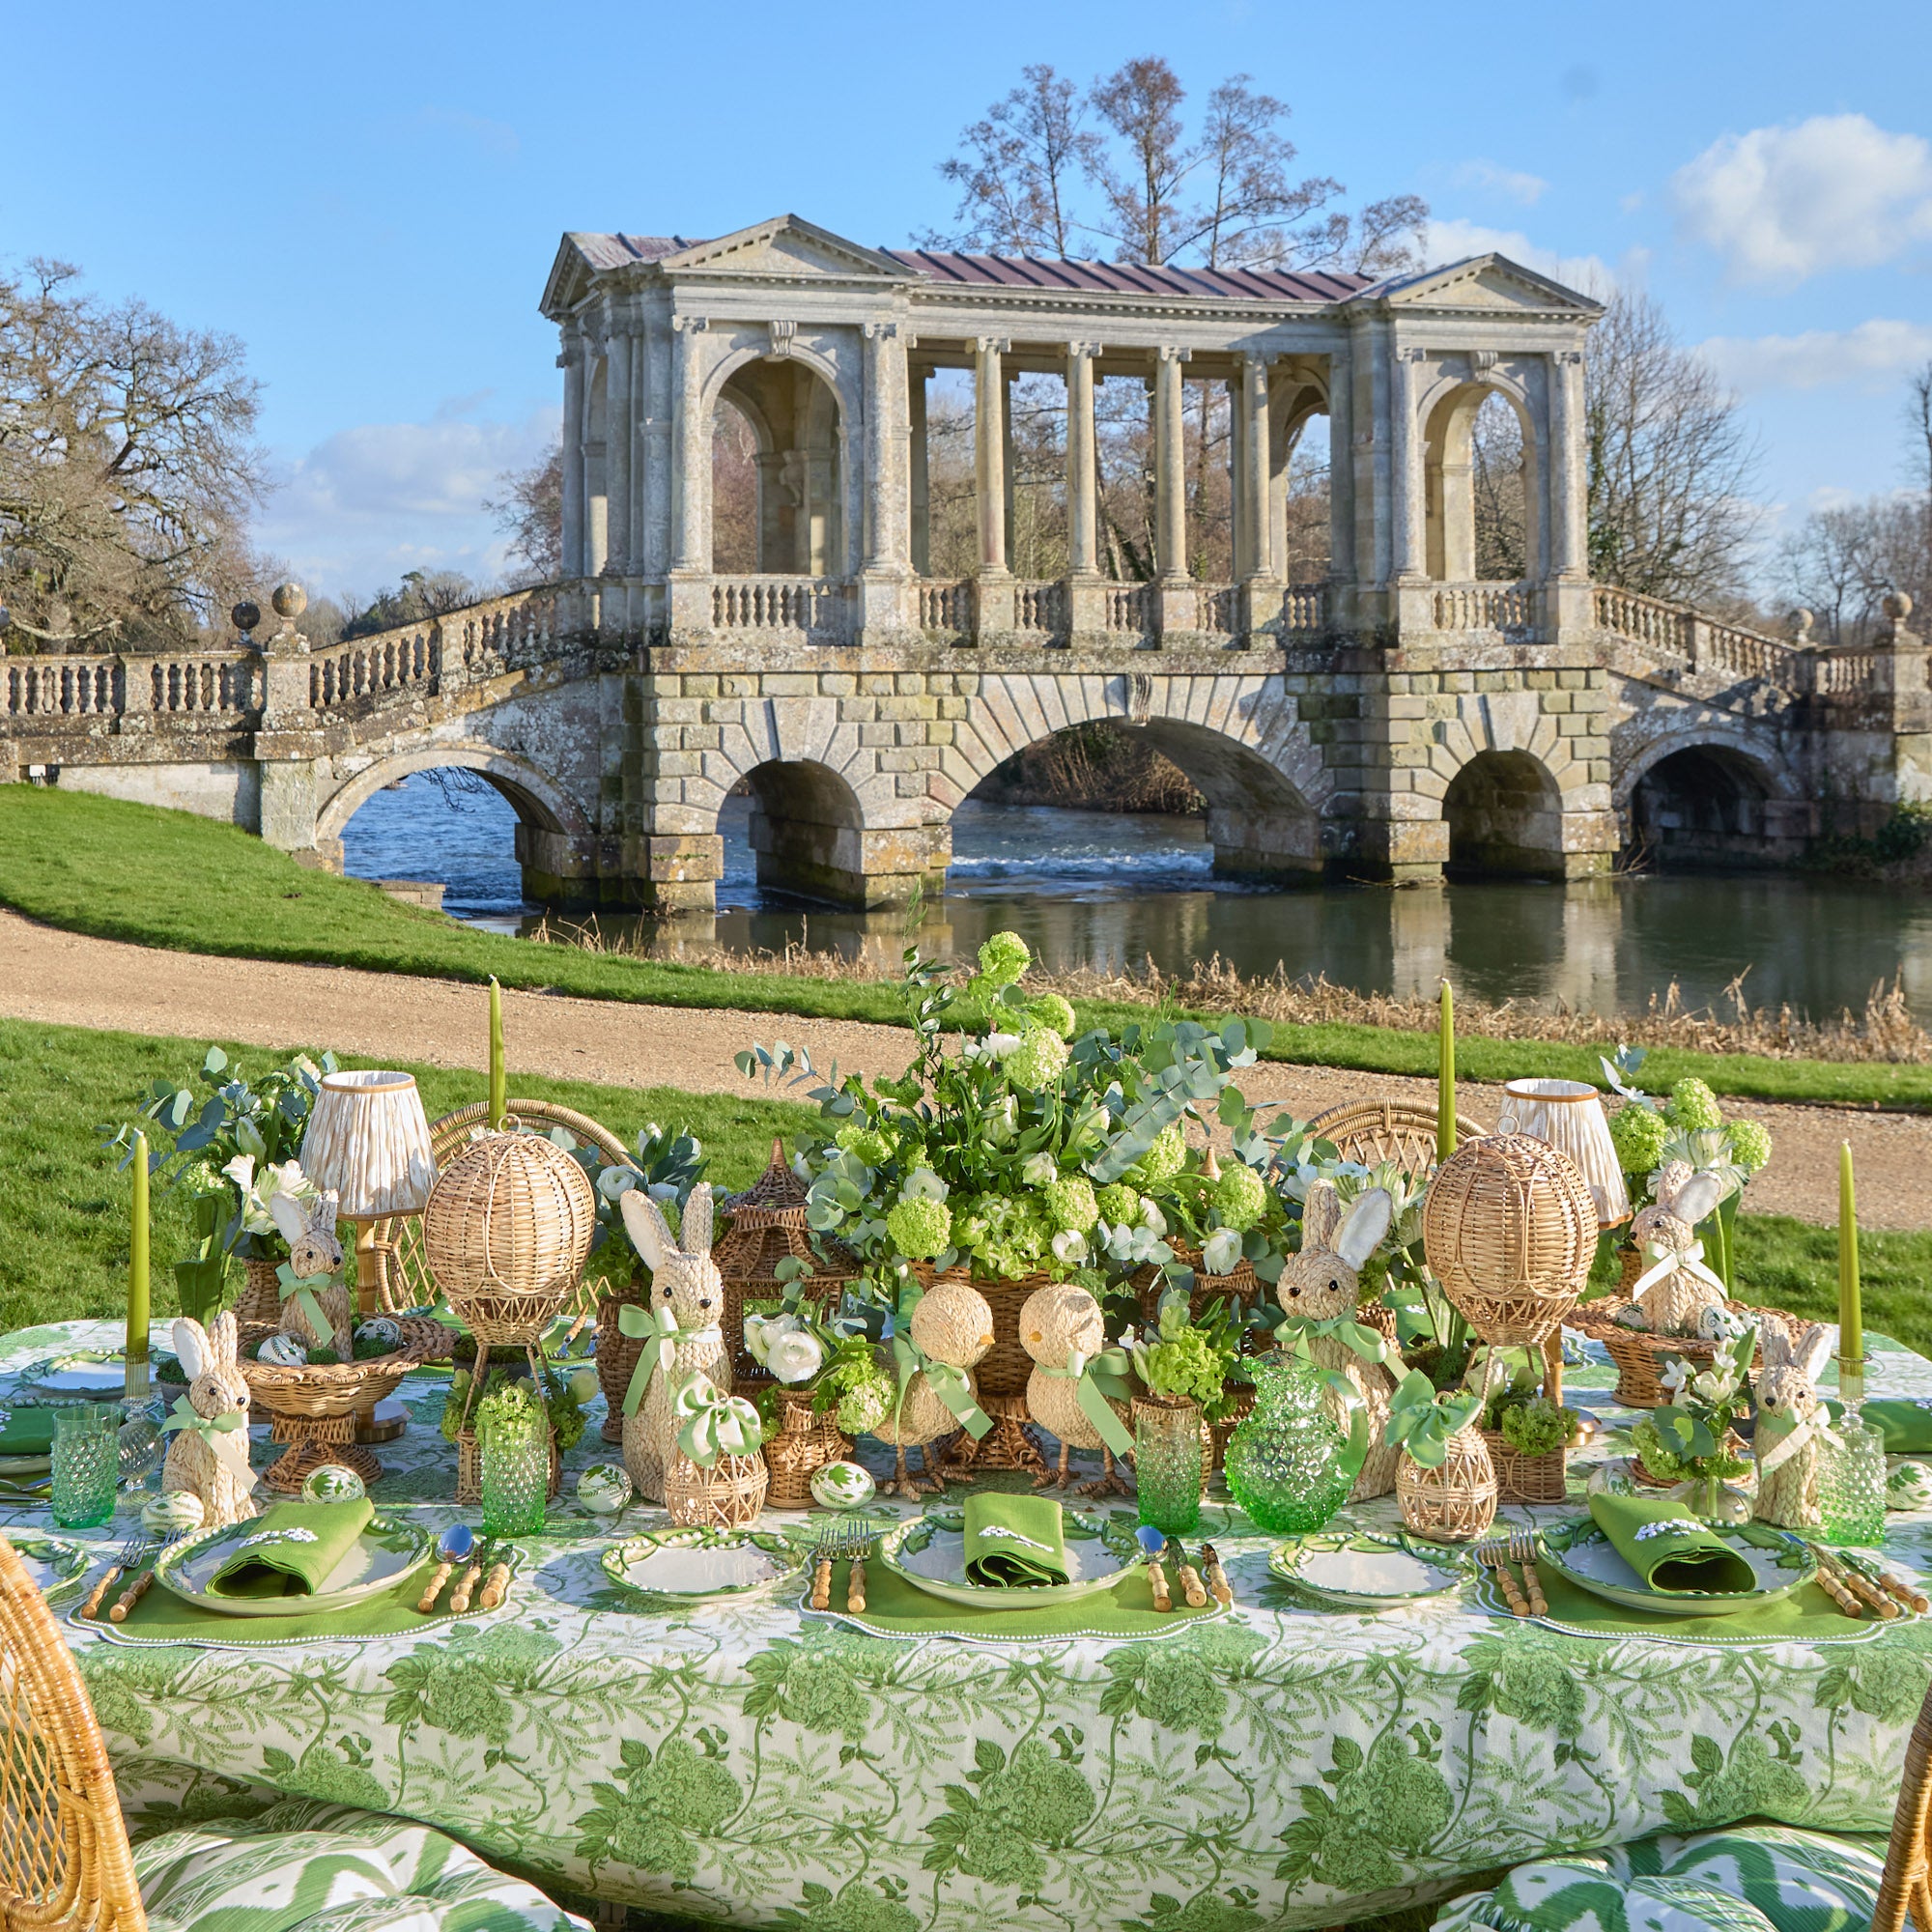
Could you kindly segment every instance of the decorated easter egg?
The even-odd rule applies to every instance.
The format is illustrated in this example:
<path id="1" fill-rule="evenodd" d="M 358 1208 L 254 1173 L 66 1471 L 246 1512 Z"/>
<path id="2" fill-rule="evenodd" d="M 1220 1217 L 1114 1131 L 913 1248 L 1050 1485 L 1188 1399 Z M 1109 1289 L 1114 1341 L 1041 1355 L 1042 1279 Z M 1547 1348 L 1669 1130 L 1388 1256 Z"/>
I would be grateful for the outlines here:
<path id="1" fill-rule="evenodd" d="M 622 1465 L 605 1463 L 588 1466 L 580 1474 L 577 1484 L 577 1497 L 584 1508 L 596 1514 L 613 1515 L 621 1511 L 631 1499 L 633 1492 L 632 1479 Z"/>
<path id="2" fill-rule="evenodd" d="M 304 1481 L 301 1493 L 304 1500 L 310 1502 L 338 1502 L 358 1500 L 366 1494 L 366 1487 L 362 1478 L 354 1470 L 338 1463 L 324 1463 L 312 1470 Z"/>
<path id="3" fill-rule="evenodd" d="M 258 1361 L 274 1366 L 301 1366 L 307 1364 L 309 1357 L 308 1345 L 293 1333 L 279 1332 L 266 1338 L 257 1349 L 256 1355 Z"/>
<path id="4" fill-rule="evenodd" d="M 1920 1461 L 1903 1461 L 1889 1472 L 1887 1488 L 1887 1508 L 1890 1510 L 1923 1510 L 1932 1507 L 1932 1469 Z"/>
<path id="5" fill-rule="evenodd" d="M 359 1343 L 373 1343 L 392 1351 L 401 1346 L 401 1328 L 394 1320 L 386 1317 L 374 1317 L 359 1322 L 355 1329 L 355 1340 Z"/>
<path id="6" fill-rule="evenodd" d="M 838 1510 L 856 1509 L 870 1501 L 875 1492 L 875 1484 L 871 1475 L 860 1464 L 846 1460 L 824 1464 L 810 1476 L 810 1485 L 812 1497 L 821 1507 Z"/>
<path id="7" fill-rule="evenodd" d="M 580 1406 L 586 1404 L 599 1393 L 600 1384 L 596 1369 L 582 1368 L 576 1371 L 571 1377 L 568 1384 L 570 1395 Z"/>
<path id="8" fill-rule="evenodd" d="M 167 1537 L 200 1528 L 205 1521 L 205 1508 L 200 1496 L 186 1491 L 159 1494 L 145 1502 L 141 1511 L 142 1527 L 152 1535 Z"/>
<path id="9" fill-rule="evenodd" d="M 1742 1335 L 1748 1324 L 1748 1318 L 1721 1305 L 1709 1305 L 1700 1310 L 1697 1319 L 1697 1331 L 1700 1338 L 1712 1342 L 1727 1341 Z"/>
<path id="10" fill-rule="evenodd" d="M 1612 1458 L 1599 1463 L 1591 1470 L 1587 1483 L 1587 1490 L 1590 1494 L 1636 1495 L 1644 1492 L 1633 1473 L 1630 1458 Z"/>

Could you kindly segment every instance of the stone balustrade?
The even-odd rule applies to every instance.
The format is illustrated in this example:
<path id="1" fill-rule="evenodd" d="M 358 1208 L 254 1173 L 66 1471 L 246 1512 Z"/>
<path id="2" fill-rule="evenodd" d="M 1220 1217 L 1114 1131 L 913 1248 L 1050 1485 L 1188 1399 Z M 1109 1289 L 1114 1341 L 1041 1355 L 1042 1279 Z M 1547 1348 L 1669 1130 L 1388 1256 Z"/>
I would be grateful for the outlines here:
<path id="1" fill-rule="evenodd" d="M 1434 592 L 1434 612 L 1435 629 L 1447 632 L 1487 631 L 1510 632 L 1529 629 L 1534 623 L 1534 598 L 1529 585 L 1517 582 L 1477 582 L 1437 585 Z"/>

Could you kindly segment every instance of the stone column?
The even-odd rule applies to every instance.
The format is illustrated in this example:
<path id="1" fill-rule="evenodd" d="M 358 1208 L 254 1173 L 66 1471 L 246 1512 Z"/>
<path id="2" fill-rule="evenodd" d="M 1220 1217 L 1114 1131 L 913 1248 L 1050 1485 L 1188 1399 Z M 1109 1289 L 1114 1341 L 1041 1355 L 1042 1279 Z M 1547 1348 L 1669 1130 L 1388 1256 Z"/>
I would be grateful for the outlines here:
<path id="1" fill-rule="evenodd" d="M 1239 403 L 1243 428 L 1240 451 L 1243 472 L 1237 497 L 1245 541 L 1246 575 L 1244 579 L 1243 626 L 1250 639 L 1277 623 L 1281 613 L 1280 586 L 1274 563 L 1271 425 L 1267 357 L 1257 355 L 1244 356 Z"/>
<path id="2" fill-rule="evenodd" d="M 1227 464 L 1229 488 L 1231 561 L 1233 581 L 1240 583 L 1253 570 L 1250 543 L 1250 518 L 1245 498 L 1248 486 L 1248 469 L 1246 455 L 1248 427 L 1241 378 L 1232 377 L 1226 383 L 1229 411 Z"/>
<path id="3" fill-rule="evenodd" d="M 1016 547 L 1015 531 L 1017 505 L 1016 471 L 1016 447 L 1012 431 L 1012 391 L 1016 378 L 1013 371 L 1003 367 L 1000 390 L 1001 399 L 1000 423 L 1002 492 L 1004 510 L 1004 553 L 1008 568 L 1012 569 Z"/>
<path id="4" fill-rule="evenodd" d="M 1330 493 L 1330 564 L 1328 576 L 1331 611 L 1341 616 L 1344 602 L 1352 614 L 1352 590 L 1357 580 L 1354 481 L 1354 418 L 1351 366 L 1340 357 L 1331 357 L 1328 370 L 1327 394 Z"/>
<path id="5" fill-rule="evenodd" d="M 1013 596 L 1006 548 L 1003 356 L 1009 344 L 1003 338 L 981 337 L 975 340 L 975 479 L 980 550 L 976 595 L 976 635 L 980 638 L 1013 629 Z"/>
<path id="6" fill-rule="evenodd" d="M 1157 607 L 1157 628 L 1161 637 L 1197 631 L 1200 625 L 1198 593 L 1187 572 L 1181 365 L 1188 357 L 1188 352 L 1166 344 L 1156 351 L 1155 400 L 1156 555 L 1158 578 L 1153 598 Z"/>
<path id="7" fill-rule="evenodd" d="M 631 462 L 633 443 L 632 364 L 633 339 L 620 322 L 614 321 L 607 343 L 606 425 L 607 554 L 602 566 L 603 574 L 614 577 L 628 576 L 632 568 L 630 542 L 632 519 Z"/>
<path id="8" fill-rule="evenodd" d="M 865 438 L 864 534 L 858 614 L 861 643 L 877 644 L 909 629 L 903 606 L 907 589 L 908 497 L 901 459 L 907 333 L 898 322 L 864 323 Z"/>
<path id="9" fill-rule="evenodd" d="M 1070 632 L 1075 636 L 1097 633 L 1104 627 L 1103 591 L 1097 561 L 1097 485 L 1094 360 L 1098 345 L 1071 341 L 1066 348 L 1066 493 L 1069 560 L 1068 608 Z"/>
<path id="10" fill-rule="evenodd" d="M 1397 346 L 1393 354 L 1389 380 L 1390 459 L 1391 577 L 1401 582 L 1422 582 L 1423 566 L 1418 534 L 1421 491 L 1417 456 L 1417 436 L 1414 369 L 1420 351 Z"/>
<path id="11" fill-rule="evenodd" d="M 1548 476 L 1548 514 L 1549 579 L 1544 626 L 1548 636 L 1590 625 L 1592 614 L 1588 564 L 1585 421 L 1582 394 L 1583 354 L 1579 349 L 1554 352 L 1548 367 L 1548 411 L 1545 467 Z"/>
<path id="12" fill-rule="evenodd" d="M 927 368 L 908 369 L 908 408 L 907 461 L 909 479 L 911 562 L 916 576 L 930 576 L 930 509 L 926 384 L 933 372 Z"/>
<path id="13" fill-rule="evenodd" d="M 672 558 L 670 574 L 670 620 L 673 633 L 710 630 L 709 552 L 706 500 L 711 449 L 710 423 L 703 406 L 704 355 L 700 338 L 708 326 L 702 317 L 673 317 L 672 454 Z"/>
<path id="14" fill-rule="evenodd" d="M 556 364 L 564 370 L 561 486 L 562 566 L 566 578 L 582 575 L 584 551 L 584 345 L 574 329 L 567 332 Z"/>

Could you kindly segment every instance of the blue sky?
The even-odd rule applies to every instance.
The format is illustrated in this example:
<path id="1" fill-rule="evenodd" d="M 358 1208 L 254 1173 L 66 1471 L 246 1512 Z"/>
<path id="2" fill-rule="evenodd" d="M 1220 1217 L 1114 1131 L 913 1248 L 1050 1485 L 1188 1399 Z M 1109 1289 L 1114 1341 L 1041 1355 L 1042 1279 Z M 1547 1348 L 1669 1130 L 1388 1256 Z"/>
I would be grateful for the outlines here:
<path id="1" fill-rule="evenodd" d="M 1234 71 L 1291 102 L 1303 165 L 1341 178 L 1355 200 L 1415 190 L 1434 206 L 1439 258 L 1495 245 L 1561 274 L 1594 268 L 1642 281 L 1741 390 L 1764 447 L 1761 497 L 1787 521 L 1814 503 L 1901 487 L 1908 480 L 1900 420 L 1905 372 L 1932 355 L 1932 128 L 1923 79 L 1932 39 L 1921 0 L 1859 0 L 1848 6 L 1633 0 L 1611 7 L 1233 4 L 980 5 L 962 10 L 881 5 L 454 6 L 39 7 L 0 0 L 9 167 L 0 178 L 0 255 L 67 257 L 106 296 L 138 295 L 180 320 L 240 335 L 266 391 L 263 434 L 282 481 L 261 532 L 317 589 L 369 588 L 414 566 L 495 570 L 495 533 L 479 506 L 498 470 L 537 450 L 557 419 L 555 339 L 534 307 L 560 231 L 574 227 L 718 234 L 788 209 L 867 242 L 896 246 L 952 213 L 934 166 L 1030 60 L 1087 79 L 1142 51 L 1166 54 L 1197 97 Z"/>

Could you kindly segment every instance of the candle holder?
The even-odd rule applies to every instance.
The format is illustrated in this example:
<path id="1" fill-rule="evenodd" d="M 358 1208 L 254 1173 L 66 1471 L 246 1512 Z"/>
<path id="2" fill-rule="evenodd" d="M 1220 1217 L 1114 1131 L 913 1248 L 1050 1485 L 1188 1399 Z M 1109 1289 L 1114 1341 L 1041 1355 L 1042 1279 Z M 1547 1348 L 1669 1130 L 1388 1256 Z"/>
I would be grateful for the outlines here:
<path id="1" fill-rule="evenodd" d="M 1876 1547 L 1884 1543 L 1888 1470 L 1883 1435 L 1864 1421 L 1861 1410 L 1864 1394 L 1864 1357 L 1839 1355 L 1839 1391 L 1844 1409 L 1821 1462 L 1819 1476 L 1820 1541 L 1837 1547 Z"/>

